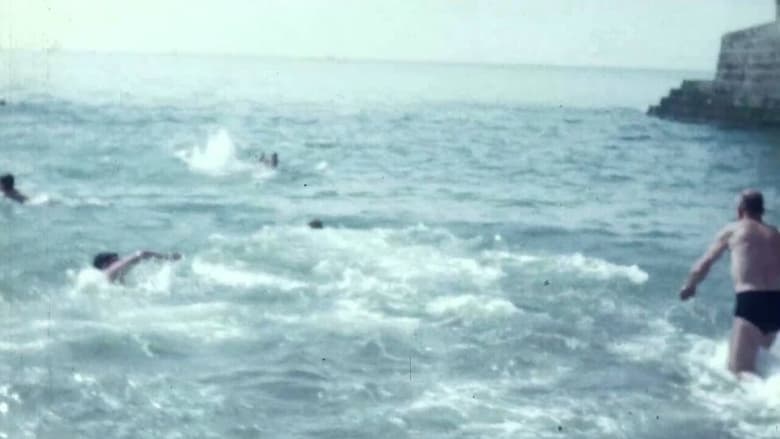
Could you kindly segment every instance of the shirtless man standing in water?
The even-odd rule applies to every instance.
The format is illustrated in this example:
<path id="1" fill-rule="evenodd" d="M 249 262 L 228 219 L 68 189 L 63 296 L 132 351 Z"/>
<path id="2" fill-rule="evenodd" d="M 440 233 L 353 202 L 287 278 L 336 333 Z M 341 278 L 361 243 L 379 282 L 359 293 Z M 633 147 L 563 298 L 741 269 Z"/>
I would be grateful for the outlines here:
<path id="1" fill-rule="evenodd" d="M 759 348 L 770 348 L 780 327 L 780 234 L 776 228 L 763 223 L 764 204 L 762 194 L 754 190 L 742 191 L 737 209 L 738 220 L 726 226 L 717 236 L 715 241 L 701 258 L 696 262 L 679 294 L 683 302 L 696 294 L 696 286 L 704 279 L 713 263 L 729 248 L 731 255 L 731 274 L 736 294 L 735 315 L 730 343 L 728 364 L 729 370 L 738 375 L 743 372 L 756 373 L 756 361 Z"/>

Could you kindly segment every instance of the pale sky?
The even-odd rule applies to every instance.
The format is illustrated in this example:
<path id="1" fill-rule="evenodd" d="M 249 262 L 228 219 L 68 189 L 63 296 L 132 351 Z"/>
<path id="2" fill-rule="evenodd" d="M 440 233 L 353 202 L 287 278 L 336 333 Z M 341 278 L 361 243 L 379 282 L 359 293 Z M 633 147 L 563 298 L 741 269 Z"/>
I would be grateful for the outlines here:
<path id="1" fill-rule="evenodd" d="M 222 53 L 294 57 L 326 57 L 428 61 L 648 67 L 679 69 L 713 70 L 722 33 L 770 21 L 776 16 L 774 0 L 325 0 L 0 0 L 0 49 L 14 48 L 35 49 L 53 47 L 73 50 Z"/>

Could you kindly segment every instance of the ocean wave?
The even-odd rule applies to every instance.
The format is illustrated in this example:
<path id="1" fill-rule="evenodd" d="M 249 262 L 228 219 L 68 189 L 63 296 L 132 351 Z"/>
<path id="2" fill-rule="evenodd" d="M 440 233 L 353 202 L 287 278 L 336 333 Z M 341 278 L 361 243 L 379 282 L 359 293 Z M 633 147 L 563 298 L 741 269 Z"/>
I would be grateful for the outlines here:
<path id="1" fill-rule="evenodd" d="M 500 268 L 480 261 L 472 248 L 477 243 L 458 238 L 448 232 L 438 229 L 422 229 L 418 226 L 402 229 L 377 228 L 362 230 L 356 229 L 330 228 L 314 231 L 304 227 L 281 226 L 265 228 L 252 235 L 251 240 L 258 252 L 254 257 L 260 258 L 271 254 L 281 266 L 311 270 L 323 291 L 344 291 L 348 293 L 373 295 L 386 291 L 392 295 L 426 288 L 439 289 L 459 285 L 464 288 L 484 289 L 492 285 L 504 275 Z M 228 253 L 235 246 L 242 249 L 246 247 L 246 238 L 230 238 L 220 243 Z M 292 244 L 299 251 L 289 251 Z"/>
<path id="2" fill-rule="evenodd" d="M 411 336 L 421 323 L 418 318 L 404 316 L 392 315 L 375 309 L 364 300 L 340 299 L 334 302 L 331 308 L 326 310 L 310 312 L 305 314 L 291 313 L 267 312 L 264 317 L 271 321 L 296 326 L 306 326 L 319 328 L 326 331 L 349 335 L 356 334 L 364 335 L 368 332 L 384 332 L 388 331 L 397 332 L 405 336 Z"/>
<path id="3" fill-rule="evenodd" d="M 194 274 L 202 279 L 222 285 L 244 288 L 259 287 L 257 286 L 274 287 L 285 291 L 289 291 L 307 286 L 307 283 L 289 279 L 265 273 L 244 270 L 226 265 L 222 264 L 208 262 L 196 257 L 192 264 L 192 270 Z"/>
<path id="4" fill-rule="evenodd" d="M 188 342 L 197 343 L 216 343 L 228 340 L 245 338 L 246 334 L 239 320 L 243 315 L 242 311 L 236 308 L 234 304 L 215 300 L 207 303 L 169 304 L 152 304 L 133 307 L 124 307 L 112 310 L 111 327 L 126 333 L 141 335 L 145 340 L 158 340 L 157 345 L 160 345 L 160 340 L 171 339 L 170 343 L 166 342 L 169 350 L 184 350 Z"/>
<path id="5" fill-rule="evenodd" d="M 436 316 L 452 316 L 468 320 L 481 319 L 487 319 L 501 317 L 506 317 L 520 312 L 510 301 L 504 299 L 498 298 L 483 297 L 475 295 L 461 295 L 455 296 L 439 297 L 427 303 L 424 309 L 430 314 Z"/>
<path id="6" fill-rule="evenodd" d="M 601 280 L 607 280 L 615 278 L 624 278 L 636 284 L 643 284 L 649 279 L 649 275 L 636 265 L 619 265 L 597 258 L 592 258 L 576 253 L 576 254 L 557 257 L 558 268 L 562 271 L 573 271 Z"/>
<path id="7" fill-rule="evenodd" d="M 576 274 L 585 277 L 600 280 L 625 279 L 635 284 L 644 284 L 649 278 L 649 274 L 636 265 L 620 265 L 598 258 L 584 256 L 580 253 L 565 255 L 546 255 L 518 254 L 505 251 L 486 251 L 483 256 L 488 260 L 509 261 L 517 265 L 533 267 L 552 272 Z"/>

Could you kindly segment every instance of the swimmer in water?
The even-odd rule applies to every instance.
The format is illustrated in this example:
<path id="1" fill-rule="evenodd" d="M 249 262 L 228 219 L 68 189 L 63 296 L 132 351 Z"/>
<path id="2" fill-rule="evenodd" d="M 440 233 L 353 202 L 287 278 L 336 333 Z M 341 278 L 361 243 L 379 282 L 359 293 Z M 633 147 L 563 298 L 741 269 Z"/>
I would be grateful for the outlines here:
<path id="1" fill-rule="evenodd" d="M 5 197 L 10 199 L 19 203 L 23 203 L 27 201 L 28 197 L 20 193 L 15 187 L 15 177 L 11 174 L 6 174 L 0 177 L 0 189 Z"/>
<path id="2" fill-rule="evenodd" d="M 122 282 L 126 274 L 135 266 L 142 261 L 147 259 L 170 260 L 175 261 L 181 259 L 181 255 L 178 253 L 165 254 L 148 251 L 138 251 L 120 260 L 118 253 L 108 252 L 103 252 L 96 255 L 93 260 L 93 266 L 105 273 L 111 282 Z"/>
<path id="3" fill-rule="evenodd" d="M 308 226 L 313 229 L 323 229 L 324 225 L 322 221 L 318 219 L 315 218 L 308 223 Z"/>
<path id="4" fill-rule="evenodd" d="M 719 232 L 711 246 L 695 264 L 679 293 L 681 300 L 688 300 L 696 294 L 696 287 L 706 276 L 714 262 L 728 250 L 731 254 L 731 276 L 736 294 L 728 363 L 729 370 L 739 377 L 743 373 L 755 374 L 757 355 L 760 348 L 770 349 L 780 328 L 780 234 L 776 228 L 763 222 L 764 202 L 762 194 L 755 190 L 746 190 L 741 193 L 737 208 L 737 221 L 728 224 Z"/>
<path id="5" fill-rule="evenodd" d="M 278 155 L 275 151 L 271 156 L 270 159 L 265 157 L 265 153 L 263 153 L 258 157 L 258 161 L 262 163 L 271 168 L 276 168 L 278 165 Z"/>

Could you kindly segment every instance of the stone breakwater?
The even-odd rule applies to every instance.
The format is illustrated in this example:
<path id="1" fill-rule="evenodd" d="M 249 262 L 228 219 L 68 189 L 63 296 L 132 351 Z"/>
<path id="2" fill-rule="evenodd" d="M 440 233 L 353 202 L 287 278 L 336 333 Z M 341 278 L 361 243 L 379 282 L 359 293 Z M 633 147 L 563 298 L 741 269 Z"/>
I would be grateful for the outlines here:
<path id="1" fill-rule="evenodd" d="M 780 20 L 775 22 L 725 34 L 722 39 L 716 75 L 713 80 L 685 80 L 680 87 L 674 89 L 656 105 L 649 108 L 648 114 L 663 118 L 693 122 L 713 122 L 727 124 L 780 127 Z"/>

